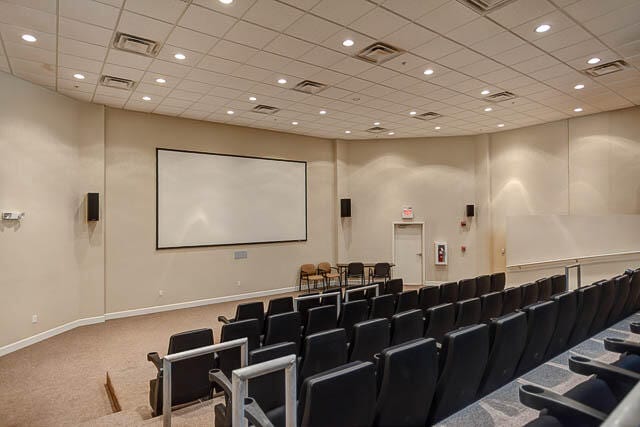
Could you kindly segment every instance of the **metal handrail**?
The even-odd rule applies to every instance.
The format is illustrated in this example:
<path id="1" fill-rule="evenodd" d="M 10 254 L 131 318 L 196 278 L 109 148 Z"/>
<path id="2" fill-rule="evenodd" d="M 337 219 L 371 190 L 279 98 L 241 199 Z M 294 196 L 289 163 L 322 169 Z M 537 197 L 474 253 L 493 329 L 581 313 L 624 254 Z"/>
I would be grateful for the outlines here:
<path id="1" fill-rule="evenodd" d="M 240 347 L 241 358 L 240 363 L 241 367 L 247 366 L 248 360 L 248 340 L 246 337 L 217 344 L 206 346 L 171 354 L 165 355 L 163 359 L 163 427 L 171 427 L 172 406 L 171 369 L 171 363 L 203 355 L 234 348 Z"/>
<path id="2" fill-rule="evenodd" d="M 613 257 L 617 257 L 631 255 L 636 255 L 640 254 L 640 251 L 624 251 L 622 252 L 618 252 L 603 254 L 589 255 L 555 259 L 537 261 L 528 263 L 517 264 L 507 265 L 506 268 L 509 269 L 513 269 L 517 268 L 520 269 L 529 267 L 540 266 L 547 264 L 554 264 L 561 263 L 572 262 L 572 261 L 577 263 L 586 261 L 597 260 L 601 258 Z"/>
<path id="3" fill-rule="evenodd" d="M 353 292 L 359 291 L 367 289 L 375 288 L 375 296 L 379 296 L 379 288 L 378 284 L 371 284 L 373 285 L 368 285 L 356 288 L 350 289 L 346 289 L 345 292 L 345 302 L 349 302 L 349 294 Z"/>
<path id="4" fill-rule="evenodd" d="M 606 419 L 602 425 L 602 427 L 637 427 L 638 423 L 638 414 L 640 414 L 640 383 L 638 383 L 616 407 Z"/>
<path id="5" fill-rule="evenodd" d="M 581 264 L 577 263 L 579 264 L 576 264 L 565 266 L 565 271 L 566 289 L 569 290 L 570 275 L 569 274 L 571 269 L 577 269 L 577 287 L 580 288 L 581 286 Z"/>
<path id="6" fill-rule="evenodd" d="M 314 295 L 308 295 L 296 297 L 294 299 L 294 310 L 298 312 L 298 301 L 302 300 L 319 299 L 325 297 L 329 297 L 337 294 L 337 317 L 339 318 L 341 308 L 342 304 L 342 294 L 338 290 L 333 292 L 326 293 Z"/>
<path id="7" fill-rule="evenodd" d="M 296 400 L 297 396 L 296 359 L 295 354 L 290 355 L 252 365 L 238 369 L 232 371 L 232 427 L 240 427 L 248 424 L 245 420 L 245 397 L 247 397 L 248 380 L 260 376 L 283 370 L 285 375 L 285 403 L 286 427 L 296 427 L 297 423 L 297 407 Z"/>

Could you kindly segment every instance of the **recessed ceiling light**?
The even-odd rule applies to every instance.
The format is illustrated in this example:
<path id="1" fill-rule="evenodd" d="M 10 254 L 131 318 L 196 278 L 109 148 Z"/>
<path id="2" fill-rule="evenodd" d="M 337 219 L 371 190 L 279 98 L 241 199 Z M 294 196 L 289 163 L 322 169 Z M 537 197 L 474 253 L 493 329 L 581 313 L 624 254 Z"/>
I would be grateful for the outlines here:
<path id="1" fill-rule="evenodd" d="M 392 131 L 387 133 L 389 134 L 387 135 L 393 135 L 396 133 Z"/>
<path id="2" fill-rule="evenodd" d="M 295 126 L 296 125 L 298 125 L 298 122 L 297 121 L 294 121 L 290 123 Z"/>
<path id="3" fill-rule="evenodd" d="M 227 5 L 232 3 L 234 1 L 232 0 L 219 0 L 220 3 L 225 4 Z"/>
<path id="4" fill-rule="evenodd" d="M 277 82 L 280 84 L 286 84 L 287 82 L 287 80 L 283 78 L 279 78 Z"/>
<path id="5" fill-rule="evenodd" d="M 602 59 L 595 57 L 591 57 L 587 62 L 587 63 L 592 65 L 595 64 L 599 63 L 601 60 Z"/>
<path id="6" fill-rule="evenodd" d="M 411 111 L 409 114 L 413 116 L 417 114 L 417 112 L 415 111 Z"/>
<path id="7" fill-rule="evenodd" d="M 486 95 L 490 94 L 490 91 L 485 89 L 485 91 L 484 89 L 481 93 L 481 95 Z"/>
<path id="8" fill-rule="evenodd" d="M 228 110 L 227 113 L 229 115 L 233 115 L 234 113 L 234 111 L 232 110 Z"/>
<path id="9" fill-rule="evenodd" d="M 491 112 L 492 110 L 492 108 L 491 107 L 487 107 L 483 110 L 486 112 Z"/>
<path id="10" fill-rule="evenodd" d="M 175 55 L 174 53 L 174 58 L 179 60 L 183 60 L 187 58 L 186 57 L 184 54 L 180 53 L 176 53 Z"/>
<path id="11" fill-rule="evenodd" d="M 551 28 L 551 26 L 547 24 L 543 24 L 539 26 L 538 26 L 535 31 L 538 33 L 543 33 L 549 31 Z"/>
<path id="12" fill-rule="evenodd" d="M 324 115 L 327 113 L 325 110 L 321 110 L 320 109 L 319 114 Z"/>
<path id="13" fill-rule="evenodd" d="M 30 34 L 23 34 L 21 37 L 23 40 L 28 42 L 32 43 L 37 41 L 37 38 L 34 36 Z"/>
<path id="14" fill-rule="evenodd" d="M 433 129 L 438 130 L 442 129 L 441 128 L 440 126 L 437 126 Z"/>
<path id="15" fill-rule="evenodd" d="M 497 127 L 501 128 L 505 126 L 504 124 L 498 124 Z"/>
<path id="16" fill-rule="evenodd" d="M 256 97 L 252 96 L 250 96 L 249 99 L 251 101 L 256 101 L 257 99 Z"/>
<path id="17" fill-rule="evenodd" d="M 583 110 L 584 109 L 579 107 L 577 108 L 576 108 L 572 111 L 577 112 L 582 112 Z"/>
<path id="18" fill-rule="evenodd" d="M 374 126 L 378 126 L 382 123 L 378 122 L 374 122 L 373 124 Z"/>
<path id="19" fill-rule="evenodd" d="M 423 73 L 425 75 L 432 75 L 434 72 L 434 70 L 429 68 L 430 69 L 426 69 Z"/>
<path id="20" fill-rule="evenodd" d="M 157 78 L 154 80 L 158 83 L 162 84 L 166 83 L 166 80 L 163 78 Z"/>
<path id="21" fill-rule="evenodd" d="M 586 86 L 583 84 L 578 84 L 574 86 L 574 89 L 579 90 L 583 89 Z"/>
<path id="22" fill-rule="evenodd" d="M 350 130 L 346 130 L 345 133 L 345 134 L 349 134 L 352 132 Z"/>
<path id="23" fill-rule="evenodd" d="M 354 45 L 354 41 L 351 39 L 347 39 L 342 42 L 342 45 L 346 47 L 350 47 Z"/>
<path id="24" fill-rule="evenodd" d="M 73 77 L 79 80 L 84 80 L 85 78 L 85 76 L 83 74 L 77 73 L 73 75 Z"/>
<path id="25" fill-rule="evenodd" d="M 141 98 L 145 101 L 149 101 L 152 99 L 148 96 L 144 96 Z"/>

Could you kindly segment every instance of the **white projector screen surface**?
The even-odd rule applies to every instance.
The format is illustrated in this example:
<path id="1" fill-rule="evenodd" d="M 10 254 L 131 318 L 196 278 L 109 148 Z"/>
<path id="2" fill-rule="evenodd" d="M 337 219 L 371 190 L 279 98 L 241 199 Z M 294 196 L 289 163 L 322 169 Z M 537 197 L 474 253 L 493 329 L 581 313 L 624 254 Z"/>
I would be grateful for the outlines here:
<path id="1" fill-rule="evenodd" d="M 157 149 L 157 249 L 167 248 L 303 241 L 307 240 L 306 211 L 306 162 L 236 156 L 162 149 Z"/>

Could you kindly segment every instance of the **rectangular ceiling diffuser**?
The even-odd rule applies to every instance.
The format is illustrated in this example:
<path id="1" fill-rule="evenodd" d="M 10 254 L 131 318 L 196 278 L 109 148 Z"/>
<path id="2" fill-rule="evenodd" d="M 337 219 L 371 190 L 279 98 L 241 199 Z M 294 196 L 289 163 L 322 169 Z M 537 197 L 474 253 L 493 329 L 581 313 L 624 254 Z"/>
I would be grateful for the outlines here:
<path id="1" fill-rule="evenodd" d="M 293 89 L 297 91 L 309 94 L 316 94 L 320 92 L 325 89 L 327 85 L 322 83 L 316 82 L 309 80 L 304 80 L 296 85 Z"/>
<path id="2" fill-rule="evenodd" d="M 381 133 L 388 131 L 388 129 L 382 127 L 376 126 L 374 127 L 372 127 L 366 130 L 368 132 L 376 134 Z"/>
<path id="3" fill-rule="evenodd" d="M 262 105 L 256 105 L 251 111 L 255 113 L 270 115 L 277 113 L 281 109 L 272 106 Z"/>
<path id="4" fill-rule="evenodd" d="M 402 50 L 388 44 L 380 42 L 377 42 L 373 44 L 363 49 L 363 50 L 356 54 L 356 57 L 369 62 L 377 64 L 381 64 L 399 55 L 404 52 Z"/>
<path id="5" fill-rule="evenodd" d="M 488 101 L 497 103 L 507 101 L 513 99 L 517 97 L 516 95 L 508 91 L 503 91 L 505 92 L 502 92 L 490 95 L 485 98 Z"/>
<path id="6" fill-rule="evenodd" d="M 435 119 L 441 117 L 443 117 L 439 114 L 434 112 L 425 112 L 427 113 L 418 114 L 413 116 L 414 118 L 425 121 Z"/>
<path id="7" fill-rule="evenodd" d="M 622 71 L 627 66 L 626 62 L 620 60 L 615 61 L 603 64 L 584 70 L 584 72 L 594 77 L 597 77 L 617 72 Z"/>
<path id="8" fill-rule="evenodd" d="M 514 1 L 516 0 L 457 0 L 461 3 L 464 4 L 481 13 L 487 13 Z"/>
<path id="9" fill-rule="evenodd" d="M 113 44 L 114 48 L 126 51 L 151 57 L 155 57 L 158 53 L 160 47 L 158 42 L 148 39 L 125 33 L 117 32 Z"/>
<path id="10" fill-rule="evenodd" d="M 100 84 L 104 86 L 118 89 L 127 90 L 131 90 L 135 86 L 135 82 L 131 80 L 107 75 L 103 75 L 100 80 Z"/>

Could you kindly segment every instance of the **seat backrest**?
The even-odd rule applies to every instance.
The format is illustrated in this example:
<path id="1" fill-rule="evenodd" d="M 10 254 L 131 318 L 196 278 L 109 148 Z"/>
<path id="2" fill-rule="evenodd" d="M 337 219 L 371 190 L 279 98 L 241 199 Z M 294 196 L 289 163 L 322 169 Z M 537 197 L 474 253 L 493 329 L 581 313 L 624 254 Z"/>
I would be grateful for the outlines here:
<path id="1" fill-rule="evenodd" d="M 520 285 L 515 287 L 507 288 L 502 291 L 503 299 L 502 298 L 503 304 L 502 314 L 505 315 L 514 312 L 518 309 L 522 307 L 522 290 Z"/>
<path id="2" fill-rule="evenodd" d="M 440 304 L 453 303 L 457 301 L 459 292 L 459 287 L 457 282 L 448 282 L 440 285 Z"/>
<path id="3" fill-rule="evenodd" d="M 307 313 L 308 318 L 304 333 L 306 336 L 330 329 L 335 329 L 337 324 L 336 307 L 331 305 L 323 305 L 325 306 L 316 307 L 309 309 Z"/>
<path id="4" fill-rule="evenodd" d="M 521 306 L 522 308 L 535 303 L 538 301 L 538 292 L 539 288 L 537 283 L 528 283 L 521 286 L 522 297 Z"/>
<path id="5" fill-rule="evenodd" d="M 381 352 L 385 348 L 389 346 L 390 338 L 390 334 L 389 321 L 385 318 L 377 318 L 357 323 L 354 327 L 353 341 L 350 347 L 349 361 L 353 361 L 357 360 L 364 361 L 375 361 L 374 355 Z"/>
<path id="6" fill-rule="evenodd" d="M 386 288 L 385 293 L 388 294 L 398 294 L 402 292 L 403 290 L 403 279 L 401 278 L 396 278 L 388 281 L 387 282 L 385 288 Z"/>
<path id="7" fill-rule="evenodd" d="M 526 311 L 528 328 L 525 349 L 521 357 L 515 374 L 519 376 L 538 366 L 545 361 L 546 351 L 552 336 L 555 328 L 558 310 L 558 303 L 555 301 L 544 301 L 529 306 L 524 309 Z"/>
<path id="8" fill-rule="evenodd" d="M 328 262 L 322 262 L 318 264 L 317 271 L 321 273 L 330 273 L 331 271 L 331 264 Z"/>
<path id="9" fill-rule="evenodd" d="M 425 313 L 425 329 L 424 338 L 434 338 L 437 342 L 442 342 L 444 335 L 455 328 L 456 313 L 454 303 L 446 303 L 427 309 Z"/>
<path id="10" fill-rule="evenodd" d="M 235 321 L 245 320 L 250 319 L 258 319 L 258 326 L 262 332 L 264 325 L 264 305 L 262 301 L 258 302 L 254 302 L 238 304 L 236 308 L 236 312 Z"/>
<path id="11" fill-rule="evenodd" d="M 305 264 L 301 265 L 300 270 L 301 276 L 311 275 L 315 275 L 317 271 L 316 266 L 313 264 Z"/>
<path id="12" fill-rule="evenodd" d="M 519 361 L 524 350 L 527 334 L 527 320 L 525 312 L 515 312 L 495 319 L 489 324 L 490 332 L 490 351 L 487 364 L 479 390 L 478 397 L 480 397 L 490 393 L 512 380 Z"/>
<path id="13" fill-rule="evenodd" d="M 628 272 L 628 275 L 630 279 L 629 288 L 629 295 L 625 304 L 623 311 L 623 315 L 626 316 L 630 315 L 637 310 L 638 310 L 640 302 L 640 269 Z"/>
<path id="14" fill-rule="evenodd" d="M 378 295 L 384 295 L 385 293 L 385 283 L 384 281 L 381 281 L 377 282 L 372 282 L 367 286 L 376 285 L 378 286 Z M 365 290 L 365 297 L 368 301 L 372 298 L 376 296 L 376 290 L 372 288 Z"/>
<path id="15" fill-rule="evenodd" d="M 551 277 L 552 285 L 552 294 L 554 295 L 562 293 L 568 290 L 566 279 L 566 275 L 555 275 Z"/>
<path id="16" fill-rule="evenodd" d="M 576 290 L 577 296 L 577 315 L 575 324 L 568 342 L 568 346 L 572 347 L 585 340 L 589 335 L 590 328 L 598 309 L 599 302 L 601 291 L 601 287 L 597 285 L 590 285 Z"/>
<path id="17" fill-rule="evenodd" d="M 305 427 L 360 426 L 368 426 L 372 424 L 375 412 L 376 396 L 375 366 L 369 362 L 354 362 L 339 367 L 310 377 L 303 383 L 300 393 L 298 416 L 298 426 Z"/>
<path id="18" fill-rule="evenodd" d="M 274 372 L 272 373 L 253 378 L 249 380 L 248 395 L 256 400 L 262 410 L 266 412 L 285 404 L 285 379 L 281 372 Z M 281 343 L 265 346 L 254 350 L 249 353 L 249 364 L 251 365 L 264 362 L 289 355 L 297 353 L 296 344 L 290 342 L 288 343 Z"/>
<path id="19" fill-rule="evenodd" d="M 393 295 L 387 294 L 389 295 L 382 295 L 375 297 L 371 299 L 371 308 L 369 317 L 370 319 L 381 318 L 391 319 L 391 318 L 395 313 L 395 301 Z"/>
<path id="20" fill-rule="evenodd" d="M 390 264 L 386 262 L 383 262 L 379 263 L 375 263 L 373 271 L 374 277 L 388 277 L 390 273 Z"/>
<path id="21" fill-rule="evenodd" d="M 260 346 L 260 336 L 262 331 L 256 318 L 255 319 L 242 320 L 222 325 L 220 342 L 226 342 L 245 337 L 248 339 L 248 351 L 252 351 Z M 235 348 L 218 352 L 219 369 L 224 373 L 227 378 L 231 378 L 231 371 L 240 368 L 240 348 Z"/>
<path id="22" fill-rule="evenodd" d="M 615 288 L 615 295 L 614 302 L 606 322 L 606 326 L 610 326 L 622 319 L 623 310 L 628 298 L 630 291 L 630 285 L 629 276 L 625 275 L 621 275 L 614 278 Z"/>
<path id="23" fill-rule="evenodd" d="M 314 298 L 312 299 L 305 299 L 297 301 L 297 311 L 300 312 L 302 323 L 305 327 L 308 319 L 307 313 L 309 309 L 320 306 L 321 302 L 320 298 Z M 319 295 L 315 291 L 314 293 L 309 293 L 304 296 Z"/>
<path id="24" fill-rule="evenodd" d="M 377 362 L 377 378 L 380 385 L 373 427 L 393 426 L 402 427 L 425 426 L 435 389 L 438 373 L 438 365 L 436 341 L 432 339 L 419 339 L 384 349 Z"/>
<path id="25" fill-rule="evenodd" d="M 547 349 L 545 359 L 548 360 L 556 356 L 564 351 L 568 348 L 568 342 L 576 321 L 578 304 L 578 294 L 574 291 L 567 292 L 552 296 L 552 300 L 556 302 L 558 306 L 558 311 L 556 323 L 554 331 Z"/>
<path id="26" fill-rule="evenodd" d="M 396 314 L 392 317 L 391 324 L 391 345 L 395 345 L 423 337 L 424 329 L 423 311 L 415 308 L 414 310 L 406 311 Z"/>
<path id="27" fill-rule="evenodd" d="M 332 306 L 334 311 L 334 318 L 338 318 L 338 305 L 339 301 L 337 293 L 341 291 L 337 290 L 326 290 L 321 292 L 323 296 L 320 303 L 321 306 Z M 334 295 L 328 295 L 332 293 Z"/>
<path id="28" fill-rule="evenodd" d="M 415 290 L 408 291 L 404 291 L 397 295 L 396 312 L 397 313 L 418 308 L 418 292 Z"/>
<path id="29" fill-rule="evenodd" d="M 476 282 L 475 277 L 471 279 L 463 279 L 458 282 L 459 287 L 458 296 L 458 300 L 464 300 L 476 297 Z"/>
<path id="30" fill-rule="evenodd" d="M 551 278 L 544 278 L 536 281 L 538 288 L 538 300 L 540 301 L 549 300 L 553 292 L 552 286 L 552 282 Z"/>
<path id="31" fill-rule="evenodd" d="M 491 275 L 482 275 L 475 278 L 476 285 L 476 297 L 479 297 L 490 292 L 491 292 Z"/>
<path id="32" fill-rule="evenodd" d="M 285 342 L 294 342 L 296 345 L 296 349 L 299 350 L 300 344 L 301 322 L 301 316 L 299 312 L 290 312 L 270 316 L 267 318 L 266 327 L 266 331 L 264 339 L 264 346 Z"/>
<path id="33" fill-rule="evenodd" d="M 289 312 L 294 311 L 293 304 L 293 297 L 280 297 L 282 298 L 277 298 L 269 300 L 266 317 L 277 314 L 285 313 Z"/>
<path id="34" fill-rule="evenodd" d="M 500 317 L 502 313 L 502 292 L 491 292 L 486 294 L 485 294 L 480 297 L 481 303 L 481 314 L 480 321 L 484 323 L 488 323 L 491 319 Z"/>
<path id="35" fill-rule="evenodd" d="M 477 393 L 487 361 L 489 352 L 489 329 L 487 325 L 475 325 L 449 332 L 445 336 L 439 358 L 440 375 L 437 384 L 430 416 L 430 423 L 435 423 L 473 402 Z"/>
<path id="36" fill-rule="evenodd" d="M 589 331 L 589 336 L 592 336 L 603 330 L 606 325 L 607 320 L 613 306 L 616 293 L 615 282 L 613 279 L 596 282 L 595 284 L 601 288 L 598 307 Z"/>
<path id="37" fill-rule="evenodd" d="M 303 357 L 299 372 L 299 385 L 307 378 L 313 375 L 339 366 L 347 362 L 347 354 L 346 335 L 344 329 L 338 328 L 329 330 L 306 336 L 304 340 L 303 349 Z"/>
<path id="38" fill-rule="evenodd" d="M 481 305 L 480 298 L 472 298 L 456 302 L 456 328 L 458 328 L 475 324 L 480 323 L 481 315 Z"/>
<path id="39" fill-rule="evenodd" d="M 352 262 L 348 264 L 347 269 L 347 275 L 350 276 L 360 276 L 364 275 L 364 264 L 360 262 Z"/>
<path id="40" fill-rule="evenodd" d="M 366 297 L 365 290 L 356 290 L 358 291 L 349 292 L 349 301 L 364 300 L 366 300 Z M 361 288 L 363 286 L 359 285 L 361 286 L 352 286 L 345 289 L 345 296 L 346 294 L 346 290 L 348 289 L 352 290 L 353 289 Z"/>
<path id="41" fill-rule="evenodd" d="M 506 279 L 506 274 L 503 272 L 499 272 L 491 274 L 491 291 L 494 292 L 501 291 L 505 289 Z"/>
<path id="42" fill-rule="evenodd" d="M 351 343 L 353 336 L 353 328 L 355 324 L 364 321 L 368 319 L 368 303 L 364 300 L 358 300 L 356 301 L 351 301 L 343 303 L 338 322 L 338 327 L 345 329 L 347 341 Z"/>
<path id="43" fill-rule="evenodd" d="M 419 289 L 419 303 L 418 301 L 419 308 L 425 311 L 429 308 L 435 306 L 439 304 L 439 296 L 440 290 L 438 286 L 424 286 Z"/>

